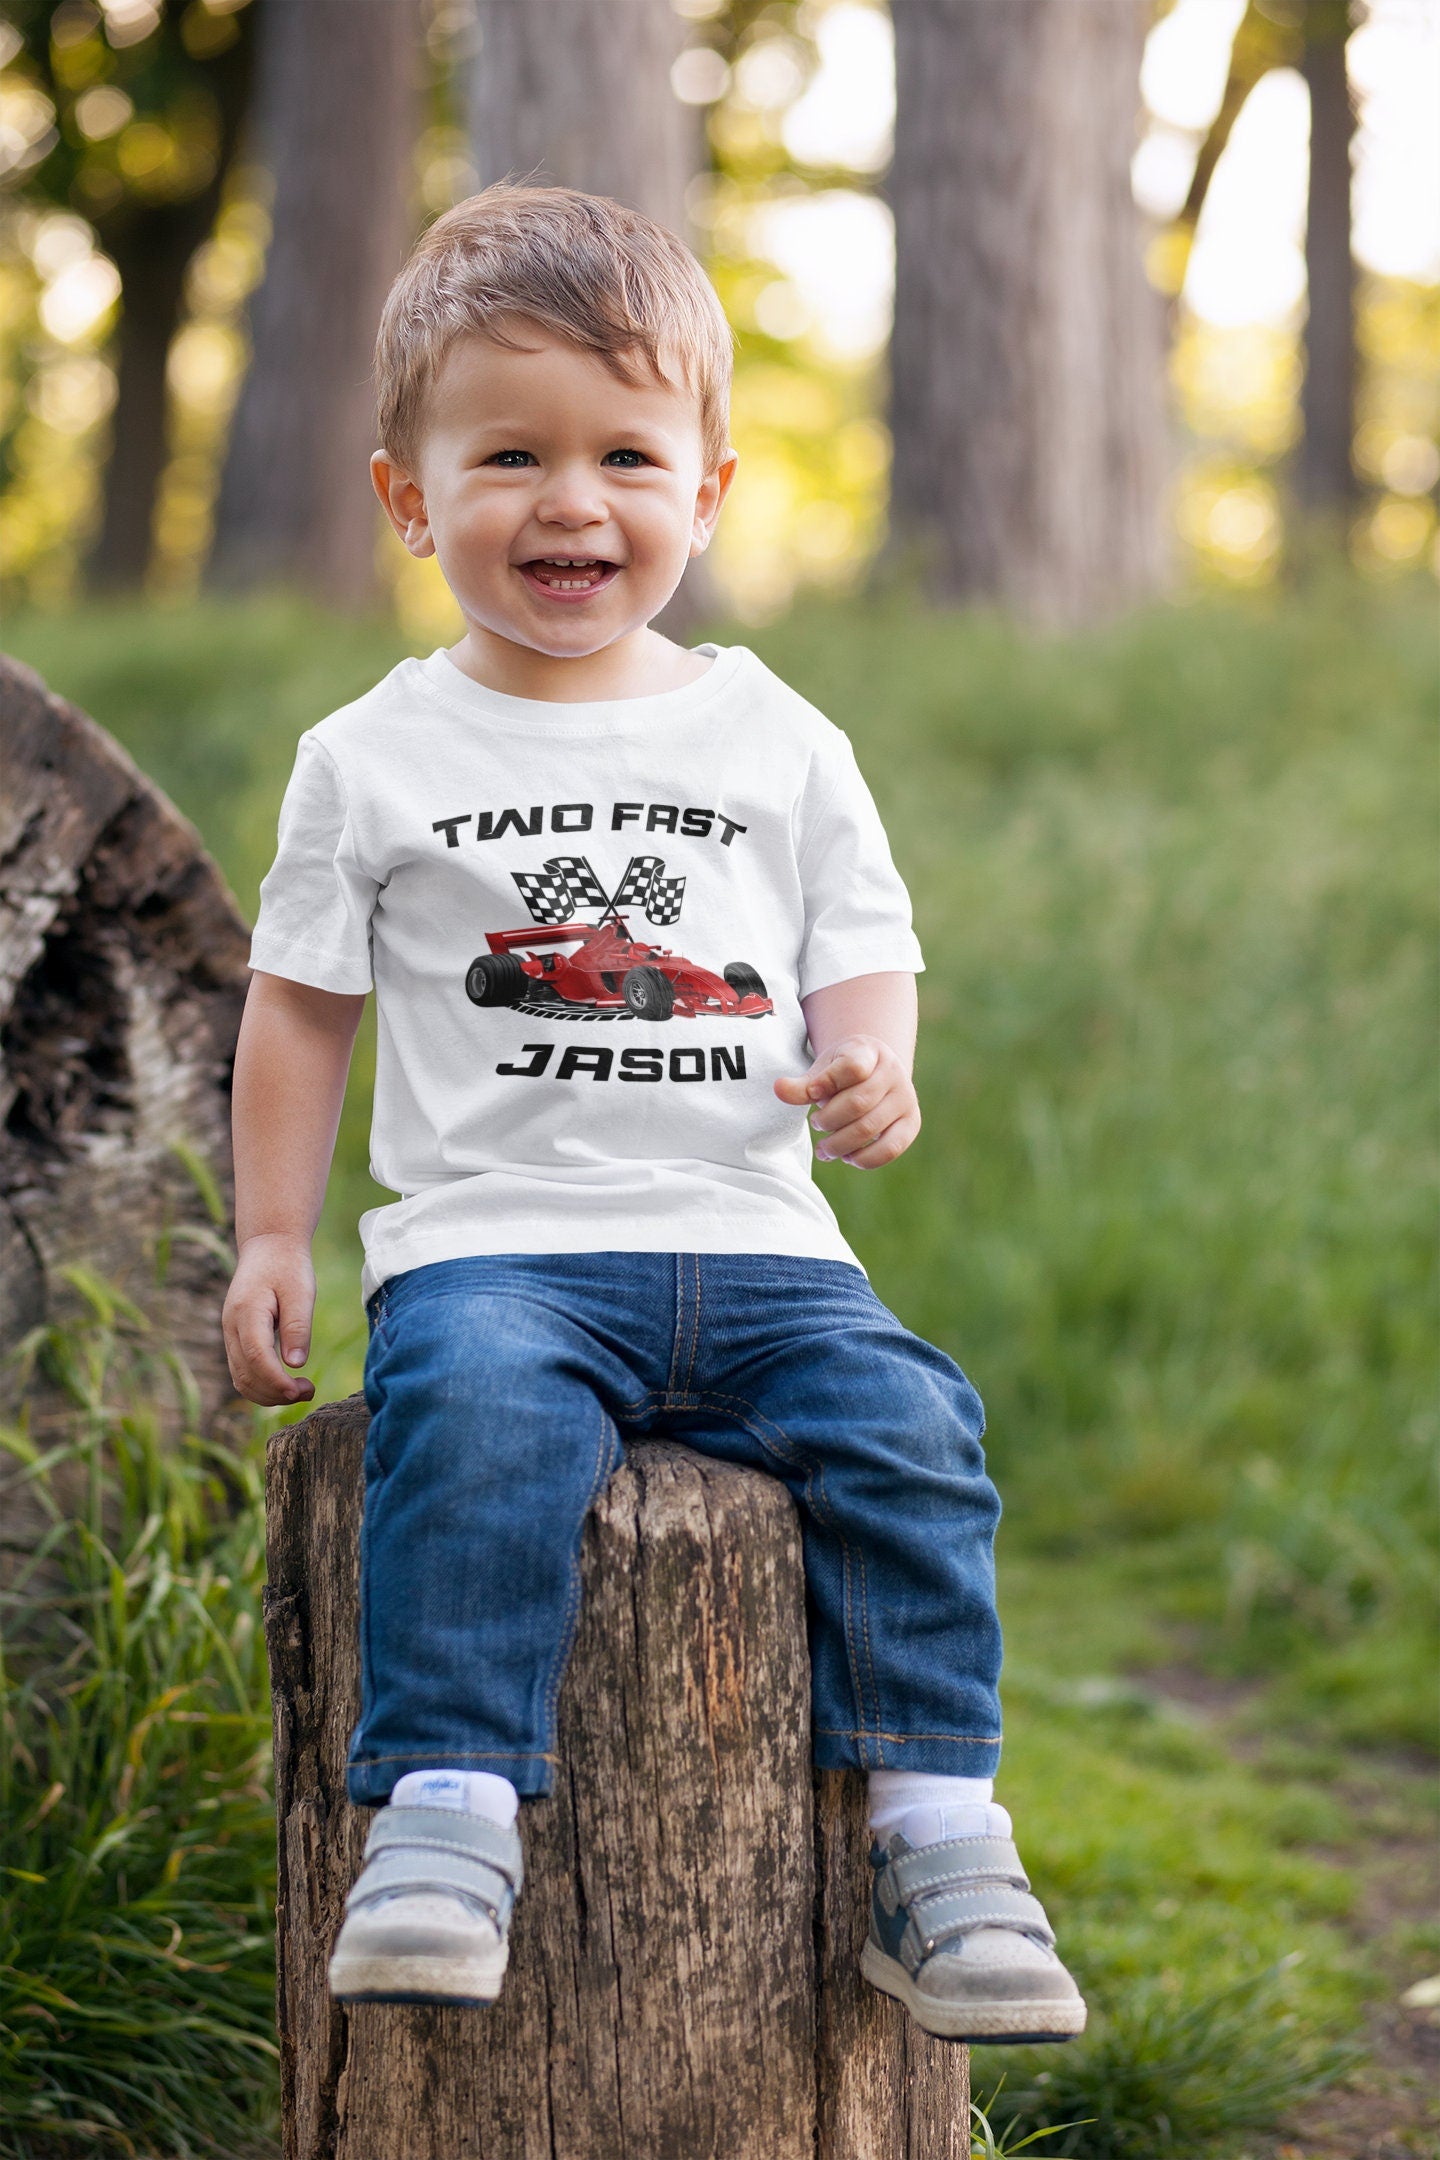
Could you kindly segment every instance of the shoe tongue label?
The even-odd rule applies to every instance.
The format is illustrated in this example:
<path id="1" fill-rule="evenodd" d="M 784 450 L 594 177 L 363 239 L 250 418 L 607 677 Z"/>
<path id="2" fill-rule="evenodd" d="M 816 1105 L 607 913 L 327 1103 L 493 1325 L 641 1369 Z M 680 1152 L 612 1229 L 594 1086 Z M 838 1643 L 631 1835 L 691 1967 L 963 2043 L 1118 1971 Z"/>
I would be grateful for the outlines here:
<path id="1" fill-rule="evenodd" d="M 447 1773 L 425 1773 L 419 1781 L 417 1788 L 406 1794 L 406 1798 L 410 1803 L 447 1809 L 457 1812 L 466 1812 L 468 1805 L 467 1781 L 462 1775 Z"/>
<path id="2" fill-rule="evenodd" d="M 923 1805 L 906 1811 L 898 1825 L 909 1844 L 918 1847 L 953 1839 L 984 1836 L 1009 1838 L 1012 1825 L 1007 1812 L 994 1803 L 960 1803 L 947 1806 Z"/>
<path id="3" fill-rule="evenodd" d="M 391 1804 L 434 1808 L 483 1817 L 505 1828 L 515 1821 L 519 1798 L 508 1780 L 495 1774 L 443 1768 L 406 1772 L 397 1782 L 391 1794 Z"/>

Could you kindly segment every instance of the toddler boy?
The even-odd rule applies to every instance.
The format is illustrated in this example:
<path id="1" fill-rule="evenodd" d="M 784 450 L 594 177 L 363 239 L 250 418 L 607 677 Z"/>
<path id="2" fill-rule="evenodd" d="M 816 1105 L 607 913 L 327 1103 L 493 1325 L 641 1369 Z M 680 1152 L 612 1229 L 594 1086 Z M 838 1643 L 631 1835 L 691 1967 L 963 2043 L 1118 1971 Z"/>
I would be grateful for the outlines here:
<path id="1" fill-rule="evenodd" d="M 911 1071 L 919 948 L 879 819 L 845 737 L 742 646 L 682 649 L 648 627 L 710 537 L 736 468 L 727 437 L 731 338 L 715 293 L 687 249 L 652 222 L 604 199 L 506 184 L 465 201 L 427 230 L 389 295 L 378 336 L 376 490 L 407 549 L 437 558 L 467 626 L 457 645 L 406 662 L 302 737 L 262 902 L 234 1087 L 239 1262 L 225 1312 L 235 1384 L 262 1404 L 303 1401 L 314 1288 L 310 1257 L 359 1010 L 373 984 L 379 1022 L 372 1165 L 399 1200 L 364 1217 L 369 1425 L 362 1561 L 362 1705 L 347 1772 L 352 1800 L 378 1812 L 329 1973 L 343 1999 L 492 2002 L 499 1992 L 522 1865 L 518 1799 L 552 1789 L 557 1697 L 576 1622 L 581 1528 L 632 1434 L 663 1433 L 783 1479 L 800 1508 L 810 1618 L 815 1762 L 867 1770 L 875 1881 L 863 1972 L 933 2033 L 964 2040 L 1065 2039 L 1086 2017 L 991 1793 L 1000 1744 L 992 1544 L 999 1503 L 983 1467 L 981 1404 L 960 1369 L 882 1307 L 809 1174 L 810 1151 L 871 1170 L 902 1154 L 920 1129 Z"/>

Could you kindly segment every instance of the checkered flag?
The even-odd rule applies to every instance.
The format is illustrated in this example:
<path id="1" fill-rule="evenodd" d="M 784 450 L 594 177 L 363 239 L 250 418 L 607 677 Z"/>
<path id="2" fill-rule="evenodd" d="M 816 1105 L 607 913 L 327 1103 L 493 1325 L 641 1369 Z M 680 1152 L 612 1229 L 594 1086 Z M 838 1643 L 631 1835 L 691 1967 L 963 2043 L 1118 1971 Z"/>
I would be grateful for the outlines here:
<path id="1" fill-rule="evenodd" d="M 657 856 L 632 857 L 609 905 L 617 909 L 629 906 L 646 907 L 657 873 L 663 868 L 662 859 Z"/>
<path id="2" fill-rule="evenodd" d="M 542 871 L 511 873 L 535 922 L 546 925 L 558 925 L 575 919 L 583 909 L 599 909 L 602 921 L 626 907 L 640 908 L 653 925 L 668 926 L 679 920 L 686 881 L 684 877 L 663 878 L 664 861 L 658 856 L 632 857 L 613 897 L 607 897 L 587 858 L 575 856 L 548 858 Z"/>
<path id="3" fill-rule="evenodd" d="M 650 923 L 667 927 L 677 921 L 680 915 L 686 881 L 684 877 L 665 879 L 662 875 L 664 864 L 659 856 L 631 858 L 611 905 L 617 909 L 628 905 L 641 907 Z"/>
<path id="4" fill-rule="evenodd" d="M 536 873 L 512 873 L 533 919 L 542 925 L 559 925 L 572 919 L 574 911 L 566 878 L 555 866 L 548 866 L 544 871 Z"/>
<path id="5" fill-rule="evenodd" d="M 512 873 L 533 918 L 541 924 L 556 925 L 572 920 L 582 909 L 607 907 L 607 896 L 585 857 L 564 856 L 548 859 L 540 873 Z"/>
<path id="6" fill-rule="evenodd" d="M 656 876 L 646 906 L 647 917 L 651 924 L 658 926 L 672 926 L 680 916 L 686 881 L 684 877 L 666 879 Z"/>
<path id="7" fill-rule="evenodd" d="M 579 856 L 563 856 L 548 859 L 545 865 L 546 870 L 563 878 L 574 911 L 592 907 L 604 909 L 608 904 L 607 897 L 588 860 Z"/>

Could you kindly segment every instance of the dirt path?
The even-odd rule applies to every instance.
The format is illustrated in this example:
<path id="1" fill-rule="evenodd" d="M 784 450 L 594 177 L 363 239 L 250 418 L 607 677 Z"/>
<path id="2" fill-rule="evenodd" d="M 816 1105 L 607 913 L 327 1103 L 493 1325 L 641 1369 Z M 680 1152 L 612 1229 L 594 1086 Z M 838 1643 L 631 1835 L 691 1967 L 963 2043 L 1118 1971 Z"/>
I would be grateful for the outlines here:
<path id="1" fill-rule="evenodd" d="M 1326 1791 L 1352 1814 L 1356 1837 L 1345 1849 L 1317 1853 L 1359 1879 L 1360 1893 L 1346 1927 L 1357 1949 L 1372 1959 L 1384 1992 L 1370 2012 L 1365 2031 L 1366 2059 L 1336 2085 L 1291 2112 L 1265 2150 L 1267 2160 L 1440 2160 L 1440 2006 L 1407 2009 L 1400 1997 L 1419 1977 L 1414 1931 L 1433 1926 L 1440 1911 L 1440 1847 L 1435 1830 L 1436 1771 L 1433 1763 L 1416 1754 L 1360 1756 Z M 1182 1665 L 1145 1672 L 1142 1683 L 1206 1721 L 1236 1756 L 1251 1763 L 1264 1756 L 1268 1742 L 1245 1715 L 1264 1698 L 1263 1686 L 1225 1682 Z M 1440 1954 L 1432 1951 L 1424 1973 L 1440 1972 Z"/>

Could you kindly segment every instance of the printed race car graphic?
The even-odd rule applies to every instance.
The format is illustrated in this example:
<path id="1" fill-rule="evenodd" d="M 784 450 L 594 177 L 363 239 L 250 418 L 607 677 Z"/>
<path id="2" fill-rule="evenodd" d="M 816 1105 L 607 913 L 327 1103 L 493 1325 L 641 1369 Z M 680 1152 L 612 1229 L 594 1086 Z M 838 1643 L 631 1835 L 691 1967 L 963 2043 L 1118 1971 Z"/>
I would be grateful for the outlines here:
<path id="1" fill-rule="evenodd" d="M 637 1019 L 664 1021 L 674 1017 L 759 1017 L 774 1011 L 763 981 L 750 965 L 734 961 L 717 975 L 668 950 L 632 939 L 626 918 L 613 913 L 598 926 L 578 922 L 487 933 L 490 951 L 474 960 L 465 978 L 467 995 L 477 1007 L 509 1007 L 558 1019 Z"/>

